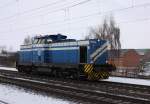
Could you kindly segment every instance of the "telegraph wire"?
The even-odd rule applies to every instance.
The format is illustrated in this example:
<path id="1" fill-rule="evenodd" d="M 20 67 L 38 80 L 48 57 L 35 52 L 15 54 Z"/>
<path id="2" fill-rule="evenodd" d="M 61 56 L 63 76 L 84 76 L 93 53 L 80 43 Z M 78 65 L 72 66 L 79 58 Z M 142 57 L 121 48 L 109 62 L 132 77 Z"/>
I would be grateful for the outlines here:
<path id="1" fill-rule="evenodd" d="M 39 7 L 28 10 L 21 12 L 17 13 L 13 15 L 2 18 L 0 18 L 0 20 L 10 19 L 14 17 L 20 16 L 30 12 L 36 11 L 43 8 L 47 8 L 46 7 L 54 5 L 60 2 L 61 1 L 62 3 L 62 0 L 60 0 L 58 1 L 44 5 Z M 64 1 L 63 0 L 63 2 L 64 2 Z"/>
<path id="2" fill-rule="evenodd" d="M 10 19 L 14 17 L 20 16 L 25 14 L 31 12 L 44 8 L 46 8 L 43 6 L 29 10 L 21 12 L 22 13 L 17 13 L 13 15 L 3 18 L 0 18 L 0 22 L 2 20 Z M 63 10 L 67 8 L 71 8 L 76 6 L 81 5 L 90 1 L 93 1 L 91 0 L 84 0 L 84 1 L 77 3 L 74 4 L 70 6 L 66 6 L 66 7 L 54 10 L 51 11 L 43 14 L 38 15 L 38 16 L 42 16 L 46 14 L 48 14 L 59 11 Z M 58 2 L 58 1 L 48 5 L 48 3 L 46 7 L 50 6 L 53 5 L 54 5 L 58 3 L 61 1 L 61 2 L 65 2 L 61 0 Z M 73 3 L 74 3 L 74 2 L 73 1 Z"/>
<path id="3" fill-rule="evenodd" d="M 148 18 L 135 19 L 137 20 L 129 21 L 123 21 L 117 23 L 119 24 L 124 24 L 133 23 L 146 21 L 150 21 L 150 17 L 146 17 Z"/>
<path id="4" fill-rule="evenodd" d="M 4 5 L 0 5 L 0 8 L 4 8 L 9 6 L 13 4 L 16 4 L 17 0 L 13 0 L 13 1 L 5 3 Z"/>
<path id="5" fill-rule="evenodd" d="M 15 16 L 19 14 L 19 15 L 23 15 L 27 13 L 36 11 L 41 9 L 46 8 L 50 6 L 55 5 L 59 3 L 63 2 L 65 1 L 59 0 L 56 1 L 45 5 L 43 5 L 39 7 L 28 10 L 22 12 L 17 14 L 15 14 L 13 15 Z"/>
<path id="6" fill-rule="evenodd" d="M 52 25 L 56 24 L 61 25 L 57 23 L 62 23 L 66 21 L 67 20 L 59 20 L 61 21 L 57 21 L 49 22 L 44 24 L 40 24 L 27 27 L 23 28 L 25 27 L 18 29 L 11 30 L 14 31 L 27 29 L 31 28 L 29 29 L 33 28 L 42 27 L 40 26 L 48 25 L 52 24 Z M 141 7 L 150 6 L 150 3 L 146 3 L 144 4 L 136 5 L 128 7 L 115 10 L 106 11 L 105 13 L 114 12 L 122 11 L 125 10 L 133 8 Z M 76 19 L 80 19 L 78 20 L 85 18 L 86 18 L 97 15 L 102 15 L 102 13 L 100 12 L 97 13 L 88 15 L 80 17 L 72 18 L 67 21 L 74 21 Z M 124 23 L 130 23 L 142 21 L 146 21 L 150 20 L 149 16 L 148 18 L 139 19 L 132 21 L 125 21 L 119 22 L 119 24 Z M 6 32 L 0 32 L 1 33 L 8 33 Z M 76 5 L 72 6 L 74 5 L 71 6 L 73 7 Z"/>
<path id="7" fill-rule="evenodd" d="M 66 7 L 69 8 L 69 9 L 75 7 L 86 3 L 90 1 L 93 1 L 91 0 L 85 0 L 83 1 L 78 3 L 71 6 Z"/>
<path id="8" fill-rule="evenodd" d="M 131 0 L 131 5 L 133 8 L 134 4 L 134 0 Z"/>
<path id="9" fill-rule="evenodd" d="M 150 3 L 143 3 L 145 4 L 133 5 L 135 6 L 131 5 L 131 6 L 119 9 L 115 9 L 103 12 L 99 12 L 95 14 L 97 15 L 100 15 L 110 13 L 108 14 L 115 12 L 119 12 L 124 11 L 130 9 L 143 7 L 150 6 Z M 79 3 L 75 4 L 74 5 L 63 8 L 59 9 L 49 12 L 45 13 L 47 14 L 51 14 L 49 13 L 56 12 L 62 10 L 66 10 L 68 8 L 69 9 L 76 6 L 86 3 L 92 0 L 86 0 Z M 42 16 L 46 14 L 44 13 L 45 14 L 40 14 L 40 16 Z M 86 17 L 84 18 L 88 17 L 88 15 L 83 17 Z M 2 23 L 0 23 L 0 24 L 4 24 Z M 89 16 L 91 16 L 90 14 Z M 32 17 L 31 15 L 30 17 Z M 1 20 L 1 19 L 0 18 L 0 20 Z"/>
<path id="10" fill-rule="evenodd" d="M 122 8 L 120 9 L 107 11 L 102 13 L 100 12 L 95 13 L 83 16 L 72 18 L 71 18 L 67 20 L 65 19 L 66 20 L 55 21 L 42 24 L 35 25 L 33 26 L 29 26 L 29 28 L 33 27 L 37 27 L 41 25 L 48 25 L 53 23 L 57 23 L 55 24 L 63 22 L 70 21 L 78 20 L 79 18 L 79 20 L 83 19 L 94 16 L 98 15 L 105 16 L 105 14 L 114 12 L 118 12 L 130 9 L 131 9 L 134 7 L 130 6 L 130 7 Z M 146 6 L 150 6 L 150 2 L 149 4 L 145 3 L 147 4 L 137 5 L 135 5 L 134 8 L 140 7 L 142 7 L 146 5 Z M 73 7 L 73 6 L 72 5 L 72 7 Z"/>
<path id="11" fill-rule="evenodd" d="M 35 26 L 29 26 L 30 27 L 20 28 L 20 29 L 11 30 L 11 31 L 4 31 L 4 32 L 0 32 L 0 33 L 9 33 L 9 32 L 14 32 L 15 31 L 27 30 L 27 29 L 37 28 L 45 25 L 50 25 L 51 24 L 52 26 L 51 28 L 56 28 L 56 27 L 54 27 L 54 25 L 52 24 L 51 23 L 56 23 L 55 21 L 50 23 L 50 22 L 45 24 L 39 24 L 39 25 L 35 25 Z M 121 21 L 121 22 L 118 22 L 118 24 L 135 23 L 135 22 L 143 22 L 143 21 L 149 21 L 150 20 L 150 17 L 147 18 L 143 18 L 143 19 L 137 19 L 132 21 Z M 59 26 L 57 26 L 57 29 L 58 27 L 62 27 L 62 25 L 64 25 L 65 23 L 63 24 L 62 25 L 58 24 Z M 63 28 L 64 28 L 64 27 Z"/>

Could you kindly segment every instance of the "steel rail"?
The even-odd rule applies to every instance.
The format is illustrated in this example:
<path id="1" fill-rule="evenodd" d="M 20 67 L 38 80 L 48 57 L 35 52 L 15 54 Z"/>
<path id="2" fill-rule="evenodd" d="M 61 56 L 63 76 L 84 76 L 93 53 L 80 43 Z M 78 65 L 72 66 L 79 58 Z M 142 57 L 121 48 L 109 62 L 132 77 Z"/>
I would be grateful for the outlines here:
<path id="1" fill-rule="evenodd" d="M 150 100 L 141 98 L 130 97 L 128 96 L 122 95 L 106 92 L 90 89 L 79 87 L 67 85 L 65 85 L 62 83 L 55 82 L 55 83 L 44 81 L 34 80 L 32 79 L 20 78 L 16 76 L 16 77 L 14 76 L 0 75 L 0 81 L 9 83 L 14 84 L 16 84 L 25 87 L 31 87 L 36 89 L 43 90 L 47 92 L 48 91 L 54 91 L 56 92 L 65 94 L 71 96 L 81 98 L 85 100 L 89 99 L 87 100 L 95 103 L 100 102 L 112 104 L 127 103 L 127 102 L 133 104 L 133 103 L 138 104 L 145 104 L 150 103 Z"/>

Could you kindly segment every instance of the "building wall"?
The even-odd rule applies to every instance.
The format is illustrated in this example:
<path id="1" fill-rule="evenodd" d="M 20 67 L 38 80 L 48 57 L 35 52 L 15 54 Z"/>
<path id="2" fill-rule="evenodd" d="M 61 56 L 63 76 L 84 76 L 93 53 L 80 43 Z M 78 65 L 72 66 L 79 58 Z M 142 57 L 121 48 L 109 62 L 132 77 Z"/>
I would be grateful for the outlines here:
<path id="1" fill-rule="evenodd" d="M 120 55 L 119 58 L 115 58 L 110 61 L 115 64 L 117 68 L 117 70 L 113 72 L 112 71 L 112 75 L 118 76 L 129 77 L 137 77 L 139 70 L 139 66 L 141 58 L 141 54 L 140 56 L 134 49 L 131 49 L 125 52 L 125 53 Z"/>
<path id="2" fill-rule="evenodd" d="M 141 57 L 136 51 L 132 49 L 133 50 L 128 50 L 123 56 L 122 62 L 123 60 L 123 67 L 134 67 L 138 67 L 138 66 L 140 62 Z M 133 68 L 133 69 L 134 69 L 135 68 Z"/>
<path id="3" fill-rule="evenodd" d="M 0 65 L 2 66 L 6 66 L 15 67 L 15 66 L 17 59 L 17 53 L 12 53 L 14 54 L 0 54 Z"/>

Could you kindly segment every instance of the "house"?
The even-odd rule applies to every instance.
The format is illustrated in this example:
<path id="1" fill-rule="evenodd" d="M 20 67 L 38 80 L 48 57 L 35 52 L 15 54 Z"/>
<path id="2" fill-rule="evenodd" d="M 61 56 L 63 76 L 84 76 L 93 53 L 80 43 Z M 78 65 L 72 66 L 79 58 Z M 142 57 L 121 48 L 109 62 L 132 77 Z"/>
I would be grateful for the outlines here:
<path id="1" fill-rule="evenodd" d="M 150 52 L 150 50 L 140 49 L 121 49 L 118 56 L 117 56 L 113 53 L 117 53 L 113 51 L 114 52 L 109 52 L 111 53 L 109 62 L 115 64 L 116 68 L 117 67 L 116 71 L 112 72 L 112 75 L 116 76 L 131 77 L 138 77 L 138 73 L 139 73 L 141 69 L 140 70 L 141 61 L 143 61 L 143 59 L 148 51 Z"/>
<path id="2" fill-rule="evenodd" d="M 140 74 L 139 72 L 139 77 L 146 78 L 150 78 L 150 51 L 148 51 L 143 57 L 140 65 L 141 65 L 140 69 L 141 68 Z"/>
<path id="3" fill-rule="evenodd" d="M 14 67 L 16 63 L 17 57 L 17 52 L 2 52 L 4 53 L 0 53 L 0 66 L 13 66 Z"/>

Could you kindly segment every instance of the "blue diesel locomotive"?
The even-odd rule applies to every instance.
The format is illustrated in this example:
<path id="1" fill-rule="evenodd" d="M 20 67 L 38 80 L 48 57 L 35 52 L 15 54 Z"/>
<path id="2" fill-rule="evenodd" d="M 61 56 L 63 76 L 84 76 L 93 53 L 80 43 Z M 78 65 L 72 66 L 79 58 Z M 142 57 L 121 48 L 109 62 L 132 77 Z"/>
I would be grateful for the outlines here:
<path id="1" fill-rule="evenodd" d="M 17 68 L 19 72 L 24 72 L 29 73 L 36 72 L 41 73 L 45 73 L 55 77 L 72 78 L 78 79 L 81 78 L 85 78 L 90 80 L 94 80 L 105 79 L 109 77 L 109 73 L 116 68 L 115 67 L 114 65 L 108 64 L 108 42 L 105 40 L 94 39 L 84 40 L 67 39 L 67 36 L 59 34 L 55 35 L 53 35 L 37 36 L 33 38 L 33 40 L 32 44 L 25 45 L 21 45 L 21 48 L 19 52 L 19 59 L 17 63 Z"/>

